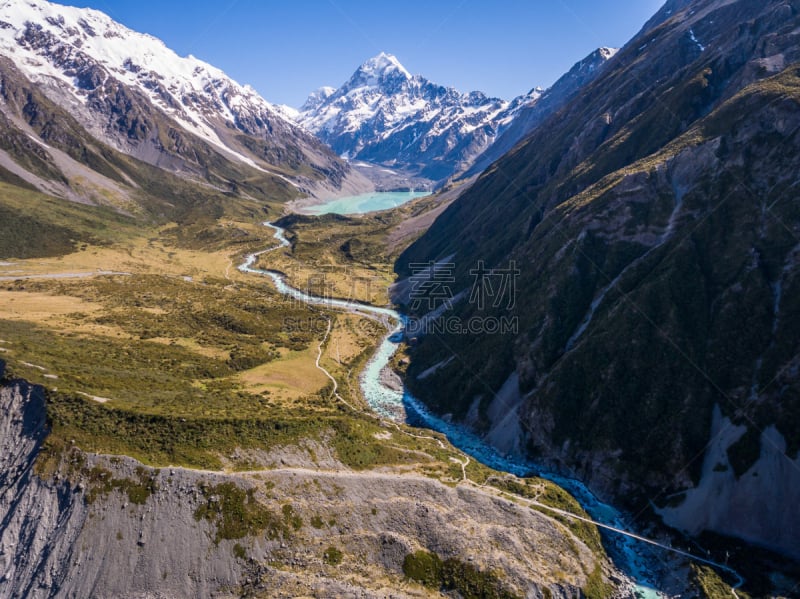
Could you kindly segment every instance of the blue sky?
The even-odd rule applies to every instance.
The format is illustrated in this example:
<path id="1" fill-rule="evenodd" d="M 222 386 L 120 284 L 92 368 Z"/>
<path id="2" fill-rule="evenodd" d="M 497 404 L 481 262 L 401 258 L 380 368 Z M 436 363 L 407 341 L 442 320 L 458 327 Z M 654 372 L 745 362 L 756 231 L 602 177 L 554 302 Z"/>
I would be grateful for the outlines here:
<path id="1" fill-rule="evenodd" d="M 536 86 L 549 86 L 574 63 L 599 46 L 622 46 L 662 4 L 663 0 L 412 0 L 397 2 L 354 0 L 84 0 L 58 0 L 63 4 L 90 6 L 103 11 L 130 28 L 157 36 L 180 55 L 192 54 L 219 67 L 241 83 L 249 83 L 271 102 L 300 106 L 309 92 L 323 85 L 339 86 L 363 61 L 383 51 L 395 54 L 409 71 L 463 91 L 481 90 L 491 95 L 509 99 Z"/>

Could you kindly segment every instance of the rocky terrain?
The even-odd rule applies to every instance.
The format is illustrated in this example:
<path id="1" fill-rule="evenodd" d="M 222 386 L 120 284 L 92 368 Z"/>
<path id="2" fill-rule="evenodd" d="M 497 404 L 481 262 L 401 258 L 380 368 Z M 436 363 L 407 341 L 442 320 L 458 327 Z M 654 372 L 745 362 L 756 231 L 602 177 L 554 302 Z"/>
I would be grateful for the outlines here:
<path id="1" fill-rule="evenodd" d="M 229 474 L 170 467 L 150 468 L 129 458 L 91 454 L 74 447 L 58 453 L 47 445 L 46 404 L 43 389 L 18 380 L 6 381 L 0 392 L 3 453 L 0 471 L 0 594 L 4 597 L 282 597 L 299 596 L 418 597 L 438 595 L 437 587 L 428 588 L 408 578 L 410 556 L 421 550 L 437 555 L 465 578 L 498 596 L 571 597 L 601 570 L 613 577 L 615 572 L 568 529 L 549 517 L 468 485 L 449 485 L 409 472 L 382 470 L 352 471 L 335 462 L 314 463 L 306 454 L 288 449 L 271 454 L 279 463 L 272 469 Z"/>
<path id="2" fill-rule="evenodd" d="M 517 318 L 507 334 L 469 334 L 445 329 L 416 336 L 407 381 L 434 410 L 477 428 L 501 449 L 534 458 L 587 481 L 596 491 L 639 512 L 653 505 L 666 521 L 694 534 L 709 529 L 798 557 L 800 522 L 793 506 L 800 492 L 800 417 L 798 289 L 799 222 L 796 197 L 800 122 L 800 7 L 792 1 L 670 0 L 583 91 L 483 174 L 396 263 L 399 274 L 413 275 L 411 264 L 452 263 L 447 284 L 457 299 L 446 318 Z M 488 269 L 518 268 L 511 302 L 470 301 L 477 266 Z M 419 316 L 430 303 L 416 302 Z"/>

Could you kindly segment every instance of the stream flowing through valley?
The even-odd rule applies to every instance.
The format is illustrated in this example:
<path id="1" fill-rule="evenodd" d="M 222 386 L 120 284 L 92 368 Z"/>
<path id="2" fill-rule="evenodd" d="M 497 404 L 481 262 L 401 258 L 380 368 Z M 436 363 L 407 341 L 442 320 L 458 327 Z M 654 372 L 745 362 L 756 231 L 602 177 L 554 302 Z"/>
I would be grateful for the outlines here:
<path id="1" fill-rule="evenodd" d="M 319 297 L 290 286 L 282 273 L 254 267 L 259 256 L 290 245 L 284 230 L 270 223 L 263 223 L 275 231 L 276 246 L 248 255 L 239 270 L 246 273 L 270 277 L 280 293 L 310 305 L 356 312 L 385 321 L 389 331 L 360 376 L 360 384 L 364 397 L 376 414 L 386 419 L 436 431 L 445 435 L 453 446 L 472 458 L 496 470 L 511 473 L 518 476 L 537 476 L 553 481 L 573 495 L 593 520 L 607 527 L 624 531 L 628 528 L 622 513 L 601 501 L 581 482 L 544 471 L 535 464 L 504 456 L 466 428 L 438 417 L 406 390 L 396 390 L 386 385 L 382 373 L 398 348 L 397 338 L 407 322 L 406 318 L 395 310 L 339 299 Z M 666 555 L 658 552 L 676 551 L 653 541 L 637 539 L 634 533 L 617 532 L 601 528 L 604 546 L 617 567 L 635 582 L 634 594 L 643 599 L 654 599 L 667 596 L 658 590 L 660 576 L 655 573 L 658 566 L 664 567 Z M 701 558 L 695 559 L 716 566 L 720 565 Z"/>

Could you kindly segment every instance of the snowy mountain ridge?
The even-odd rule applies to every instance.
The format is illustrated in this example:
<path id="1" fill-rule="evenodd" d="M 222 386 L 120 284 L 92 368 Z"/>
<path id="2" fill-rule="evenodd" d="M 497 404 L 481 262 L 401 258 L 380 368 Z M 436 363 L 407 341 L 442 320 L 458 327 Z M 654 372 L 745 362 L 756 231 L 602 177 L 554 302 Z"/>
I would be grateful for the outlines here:
<path id="1" fill-rule="evenodd" d="M 267 140 L 280 146 L 297 145 L 308 160 L 324 168 L 331 158 L 316 140 L 293 122 L 291 112 L 268 102 L 251 87 L 237 83 L 221 70 L 193 56 L 180 57 L 156 37 L 130 30 L 100 11 L 59 5 L 42 0 L 7 0 L 0 3 L 0 53 L 10 58 L 16 67 L 32 82 L 43 87 L 54 101 L 73 104 L 94 134 L 107 133 L 108 123 L 98 113 L 98 96 L 113 95 L 104 86 L 119 83 L 139 92 L 183 129 L 220 150 L 229 158 L 263 170 L 270 166 L 270 161 L 238 143 L 235 136 L 243 134 Z M 126 151 L 126 139 L 103 139 Z"/>

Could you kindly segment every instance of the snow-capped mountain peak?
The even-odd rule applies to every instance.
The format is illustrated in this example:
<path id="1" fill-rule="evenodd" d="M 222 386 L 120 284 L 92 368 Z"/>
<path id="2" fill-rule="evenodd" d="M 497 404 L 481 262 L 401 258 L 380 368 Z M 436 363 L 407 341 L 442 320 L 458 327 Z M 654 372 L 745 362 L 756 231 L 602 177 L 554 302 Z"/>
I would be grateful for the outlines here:
<path id="1" fill-rule="evenodd" d="M 490 97 L 479 91 L 462 93 L 455 89 L 436 84 L 419 75 L 412 76 L 394 55 L 383 52 L 363 63 L 341 87 L 334 91 L 327 88 L 312 93 L 300 111 L 299 122 L 326 142 L 340 155 L 402 169 L 436 180 L 446 177 L 462 168 L 476 155 L 485 149 L 514 117 L 512 113 L 539 96 L 537 92 L 511 102 Z"/>
<path id="2" fill-rule="evenodd" d="M 88 106 L 90 96 L 111 82 L 118 82 L 143 94 L 156 106 L 188 131 L 220 149 L 231 157 L 255 166 L 254 160 L 233 149 L 226 138 L 228 131 L 238 131 L 252 135 L 268 135 L 276 128 L 294 135 L 302 135 L 287 114 L 262 98 L 252 87 L 235 82 L 221 70 L 192 56 L 181 57 L 155 37 L 130 30 L 98 10 L 59 5 L 43 0 L 7 0 L 0 2 L 0 53 L 11 58 L 14 63 L 31 81 L 73 96 L 76 105 Z"/>
<path id="3" fill-rule="evenodd" d="M 350 79 L 337 92 L 343 95 L 362 88 L 373 88 L 391 92 L 406 83 L 412 80 L 412 76 L 403 66 L 395 56 L 382 52 L 380 54 L 366 61 L 358 68 Z"/>
<path id="4" fill-rule="evenodd" d="M 619 51 L 615 48 L 601 47 L 591 53 L 577 63 L 547 90 L 535 88 L 525 96 L 515 99 L 512 104 L 521 102 L 519 109 L 513 113 L 513 120 L 499 138 L 474 163 L 466 174 L 471 175 L 479 173 L 508 151 L 567 103 L 586 85 L 599 76 L 607 62 Z"/>
<path id="5" fill-rule="evenodd" d="M 135 32 L 116 22 L 100 11 L 59 5 L 42 0 L 0 2 L 0 42 L 3 48 L 24 58 L 45 46 L 57 43 L 64 45 L 63 51 L 82 52 L 100 62 L 116 74 L 136 83 L 138 73 L 157 72 L 169 88 L 174 86 L 182 91 L 202 91 L 215 82 L 227 78 L 224 72 L 192 56 L 180 57 L 160 40 L 147 34 Z M 39 64 L 39 74 L 67 78 L 56 64 Z M 253 88 L 236 85 L 245 95 L 255 95 Z M 39 36 L 25 35 L 30 31 L 37 31 Z"/>
<path id="6" fill-rule="evenodd" d="M 391 73 L 398 73 L 406 79 L 410 79 L 411 75 L 394 55 L 382 52 L 376 56 L 371 58 L 362 64 L 355 74 L 370 78 L 378 79 Z"/>

